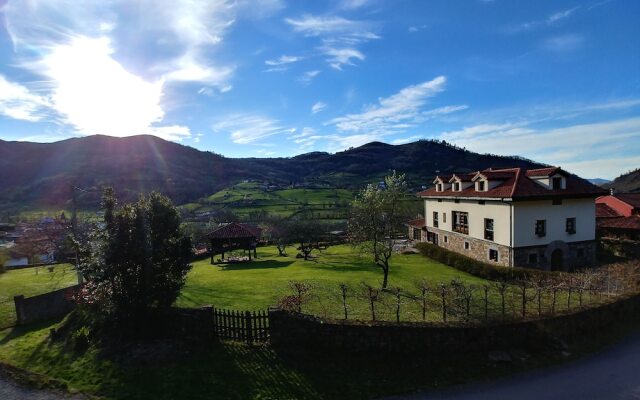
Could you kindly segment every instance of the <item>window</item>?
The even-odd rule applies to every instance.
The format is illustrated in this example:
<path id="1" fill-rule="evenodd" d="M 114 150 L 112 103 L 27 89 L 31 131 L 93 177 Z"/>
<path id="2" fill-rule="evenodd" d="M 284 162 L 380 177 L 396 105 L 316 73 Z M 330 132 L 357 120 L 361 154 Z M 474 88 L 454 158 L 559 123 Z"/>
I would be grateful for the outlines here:
<path id="1" fill-rule="evenodd" d="M 540 237 L 542 237 L 546 236 L 546 220 L 538 220 L 536 221 L 535 230 L 535 234 Z"/>
<path id="2" fill-rule="evenodd" d="M 485 205 L 485 201 L 483 200 L 479 200 L 478 203 L 480 205 Z"/>
<path id="3" fill-rule="evenodd" d="M 538 254 L 536 253 L 530 253 L 528 257 L 528 263 L 531 265 L 537 265 L 538 261 Z"/>
<path id="4" fill-rule="evenodd" d="M 455 203 L 460 203 L 460 200 L 459 199 L 455 199 L 454 202 Z"/>
<path id="5" fill-rule="evenodd" d="M 440 192 L 441 190 L 442 192 L 442 184 L 437 184 L 436 187 L 436 191 Z"/>
<path id="6" fill-rule="evenodd" d="M 485 191 L 485 182 L 483 181 L 478 181 L 478 191 Z"/>
<path id="7" fill-rule="evenodd" d="M 453 227 L 453 231 L 465 234 L 469 234 L 468 227 L 468 213 L 466 212 L 453 211 L 452 214 Z"/>
<path id="8" fill-rule="evenodd" d="M 484 238 L 487 240 L 493 241 L 494 239 L 494 220 L 492 219 L 485 219 L 484 222 Z"/>
<path id="9" fill-rule="evenodd" d="M 421 240 L 421 230 L 417 228 L 414 228 L 413 231 L 413 239 L 416 240 Z"/>
<path id="10" fill-rule="evenodd" d="M 569 234 L 575 234 L 576 232 L 576 218 L 567 218 L 566 221 L 566 232 Z"/>
<path id="11" fill-rule="evenodd" d="M 465 241 L 464 244 L 464 248 L 465 250 L 469 250 L 470 248 L 470 243 L 467 241 Z"/>
<path id="12" fill-rule="evenodd" d="M 445 235 L 444 238 L 444 243 L 448 243 L 448 236 Z"/>
<path id="13" fill-rule="evenodd" d="M 561 205 L 563 204 L 562 199 L 553 199 L 552 201 L 552 205 Z"/>
<path id="14" fill-rule="evenodd" d="M 441 203 L 442 201 L 442 199 L 438 199 L 438 202 Z"/>
<path id="15" fill-rule="evenodd" d="M 493 261 L 498 262 L 499 255 L 498 251 L 494 249 L 490 249 L 489 252 L 489 260 Z"/>
<path id="16" fill-rule="evenodd" d="M 437 227 L 436 228 L 439 226 L 438 219 L 438 212 L 433 211 L 433 227 Z"/>
<path id="17" fill-rule="evenodd" d="M 459 191 L 460 189 L 460 184 L 457 182 L 456 181 L 453 185 L 453 190 L 455 191 Z"/>
<path id="18" fill-rule="evenodd" d="M 447 216 L 446 212 L 443 212 L 442 215 L 443 223 L 446 223 L 446 214 Z"/>
<path id="19" fill-rule="evenodd" d="M 554 177 L 556 178 L 552 178 L 552 189 L 554 190 L 558 190 L 562 189 L 562 178 L 560 177 Z"/>

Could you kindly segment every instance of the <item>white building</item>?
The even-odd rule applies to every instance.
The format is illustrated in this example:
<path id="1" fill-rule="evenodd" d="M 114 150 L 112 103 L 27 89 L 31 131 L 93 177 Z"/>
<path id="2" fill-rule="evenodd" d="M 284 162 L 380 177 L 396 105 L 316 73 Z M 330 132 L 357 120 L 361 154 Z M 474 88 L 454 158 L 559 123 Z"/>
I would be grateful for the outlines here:
<path id="1" fill-rule="evenodd" d="M 425 200 L 425 220 L 426 234 L 422 239 L 482 261 L 494 262 L 499 265 L 561 270 L 594 264 L 596 251 L 595 232 L 595 198 L 607 192 L 576 176 L 567 173 L 556 167 L 528 170 L 517 168 L 479 171 L 471 174 L 458 174 L 436 177 L 433 187 L 418 194 Z"/>

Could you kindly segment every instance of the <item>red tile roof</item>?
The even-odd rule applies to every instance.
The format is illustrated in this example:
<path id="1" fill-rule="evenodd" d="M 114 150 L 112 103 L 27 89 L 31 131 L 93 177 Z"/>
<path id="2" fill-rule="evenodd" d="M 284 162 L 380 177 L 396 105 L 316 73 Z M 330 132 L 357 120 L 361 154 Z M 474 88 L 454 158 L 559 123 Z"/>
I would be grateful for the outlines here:
<path id="1" fill-rule="evenodd" d="M 417 194 L 422 197 L 450 197 L 455 198 L 460 197 L 497 198 L 528 199 L 534 198 L 577 197 L 595 197 L 603 195 L 608 192 L 583 179 L 565 172 L 558 167 L 530 170 L 525 170 L 521 168 L 508 168 L 504 169 L 479 171 L 475 174 L 491 173 L 501 177 L 490 179 L 501 181 L 497 186 L 487 191 L 476 191 L 474 185 L 461 191 L 454 191 L 450 189 L 439 192 L 433 187 Z M 528 176 L 548 176 L 559 173 L 566 177 L 566 188 L 553 190 L 543 187 Z"/>
<path id="2" fill-rule="evenodd" d="M 565 175 L 558 167 L 549 167 L 545 168 L 527 170 L 526 172 L 526 176 L 529 177 L 534 177 L 543 176 L 547 177 L 553 175 L 557 173 L 561 173 Z"/>
<path id="3" fill-rule="evenodd" d="M 636 215 L 627 217 L 609 218 L 598 220 L 597 224 L 598 228 L 608 228 L 630 230 L 636 230 L 640 231 L 640 216 Z"/>
<path id="4" fill-rule="evenodd" d="M 621 215 L 615 210 L 604 203 L 596 203 L 596 218 L 612 218 L 621 217 Z"/>
<path id="5" fill-rule="evenodd" d="M 640 193 L 614 193 L 613 196 L 622 201 L 637 209 L 640 209 Z"/>
<path id="6" fill-rule="evenodd" d="M 423 228 L 425 225 L 425 219 L 423 218 L 419 218 L 421 219 L 416 219 L 408 221 L 407 224 L 407 225 L 418 228 Z"/>
<path id="7" fill-rule="evenodd" d="M 222 226 L 214 230 L 208 234 L 208 239 L 222 239 L 245 238 L 250 238 L 252 237 L 257 238 L 259 235 L 261 230 L 259 228 L 252 226 L 233 222 Z"/>

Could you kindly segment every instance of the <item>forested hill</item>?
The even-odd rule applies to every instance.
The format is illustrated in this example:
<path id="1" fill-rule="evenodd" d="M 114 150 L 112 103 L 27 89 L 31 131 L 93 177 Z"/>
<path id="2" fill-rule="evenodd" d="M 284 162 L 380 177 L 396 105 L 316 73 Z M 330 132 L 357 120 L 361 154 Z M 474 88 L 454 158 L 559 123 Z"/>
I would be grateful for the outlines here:
<path id="1" fill-rule="evenodd" d="M 0 140 L 0 202 L 5 207 L 36 208 L 47 207 L 68 207 L 71 198 L 70 187 L 74 185 L 90 191 L 80 195 L 81 206 L 97 206 L 99 197 L 99 188 L 106 185 L 114 186 L 122 199 L 136 198 L 138 193 L 158 190 L 168 195 L 178 204 L 192 201 L 245 179 L 251 179 L 274 183 L 305 183 L 350 188 L 355 188 L 380 179 L 392 169 L 406 173 L 410 184 L 414 186 L 428 184 L 436 173 L 465 172 L 491 167 L 523 166 L 528 167 L 540 165 L 521 158 L 478 154 L 437 141 L 422 141 L 401 145 L 392 145 L 375 142 L 334 154 L 315 152 L 288 158 L 228 158 L 150 136 L 136 136 L 124 138 L 101 136 L 90 136 L 51 143 L 9 142 Z"/>
<path id="2" fill-rule="evenodd" d="M 610 183 L 605 186 L 608 188 L 613 188 L 617 192 L 621 193 L 626 192 L 640 192 L 640 168 L 631 171 L 618 177 Z"/>

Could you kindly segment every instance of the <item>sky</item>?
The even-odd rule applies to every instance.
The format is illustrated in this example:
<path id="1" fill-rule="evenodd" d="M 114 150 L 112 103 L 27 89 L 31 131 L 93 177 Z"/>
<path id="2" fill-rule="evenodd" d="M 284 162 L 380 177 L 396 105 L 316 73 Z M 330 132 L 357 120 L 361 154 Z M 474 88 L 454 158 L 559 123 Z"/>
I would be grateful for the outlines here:
<path id="1" fill-rule="evenodd" d="M 374 141 L 402 144 L 421 139 L 442 139 L 476 152 L 521 156 L 566 169 L 587 178 L 612 178 L 640 165 L 640 2 L 635 0 L 532 1 L 528 0 L 325 0 L 92 0 L 0 0 L 0 139 L 45 142 L 96 134 L 119 136 L 148 134 L 231 157 L 287 157 L 311 151 L 335 152 Z"/>

